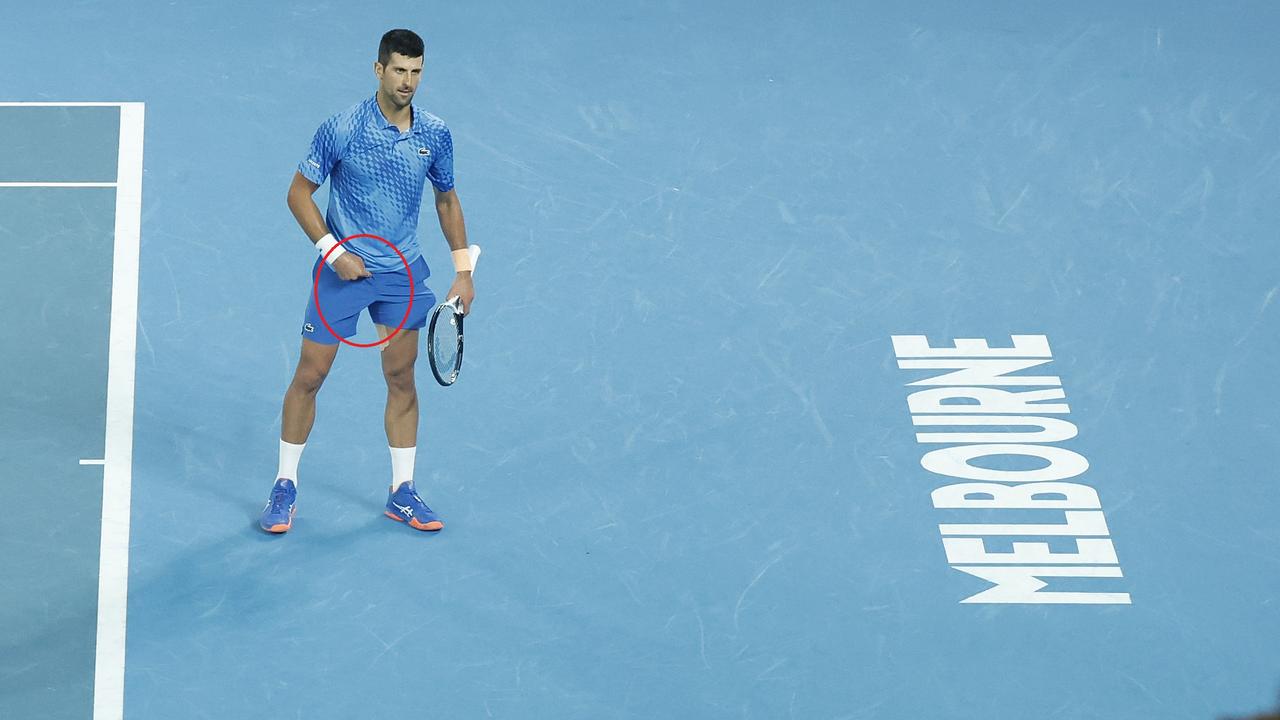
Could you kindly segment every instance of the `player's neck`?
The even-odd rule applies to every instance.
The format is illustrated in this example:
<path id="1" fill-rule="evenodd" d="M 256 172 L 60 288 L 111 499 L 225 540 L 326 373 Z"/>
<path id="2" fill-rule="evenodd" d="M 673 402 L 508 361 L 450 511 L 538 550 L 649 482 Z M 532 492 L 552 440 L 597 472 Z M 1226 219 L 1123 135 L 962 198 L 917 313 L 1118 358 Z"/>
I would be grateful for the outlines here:
<path id="1" fill-rule="evenodd" d="M 376 101 L 380 110 L 387 121 L 397 126 L 403 131 L 407 131 L 411 128 L 412 120 L 412 105 L 407 105 L 398 109 L 379 92 L 376 96 Z"/>

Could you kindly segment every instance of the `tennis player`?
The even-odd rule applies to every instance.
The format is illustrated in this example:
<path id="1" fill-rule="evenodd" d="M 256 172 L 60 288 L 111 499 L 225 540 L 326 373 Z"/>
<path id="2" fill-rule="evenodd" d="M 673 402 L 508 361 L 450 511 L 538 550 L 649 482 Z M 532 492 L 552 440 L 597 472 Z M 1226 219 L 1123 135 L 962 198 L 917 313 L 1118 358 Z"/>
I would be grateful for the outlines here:
<path id="1" fill-rule="evenodd" d="M 452 138 L 444 122 L 411 103 L 422 75 L 424 43 L 416 33 L 398 28 L 382 36 L 373 70 L 379 84 L 374 96 L 327 119 L 315 133 L 307 156 L 300 162 L 288 193 L 288 207 L 320 255 L 311 273 L 320 272 L 315 293 L 306 308 L 300 361 L 284 398 L 277 478 L 259 523 L 264 530 L 279 534 L 290 529 L 295 509 L 299 461 L 316 416 L 316 396 L 332 366 L 342 339 L 355 335 L 358 316 L 365 308 L 384 335 L 405 324 L 383 348 L 381 363 L 387 387 L 385 426 L 391 457 L 391 481 L 385 514 L 418 530 L 439 531 L 444 524 L 419 496 L 413 481 L 419 411 L 414 374 L 419 332 L 437 301 L 424 282 L 430 273 L 417 241 L 417 220 L 426 181 L 430 179 L 441 230 L 451 249 L 456 273 L 447 297 L 460 296 L 464 312 L 469 312 L 474 295 L 463 213 L 454 187 Z M 312 196 L 327 179 L 330 184 L 327 214 L 322 215 Z M 340 243 L 337 239 L 362 234 L 377 236 L 394 245 L 395 249 L 373 237 L 356 238 Z"/>

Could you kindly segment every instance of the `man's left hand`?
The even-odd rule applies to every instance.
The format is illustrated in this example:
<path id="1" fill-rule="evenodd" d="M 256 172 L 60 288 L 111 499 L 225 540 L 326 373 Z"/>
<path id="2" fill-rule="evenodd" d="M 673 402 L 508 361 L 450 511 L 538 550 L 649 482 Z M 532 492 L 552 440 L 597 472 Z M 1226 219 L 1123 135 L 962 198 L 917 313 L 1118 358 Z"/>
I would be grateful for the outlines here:
<path id="1" fill-rule="evenodd" d="M 464 316 L 469 314 L 475 294 L 472 278 L 472 273 L 468 271 L 457 273 L 455 279 L 446 296 L 446 299 L 455 297 L 459 297 Z"/>

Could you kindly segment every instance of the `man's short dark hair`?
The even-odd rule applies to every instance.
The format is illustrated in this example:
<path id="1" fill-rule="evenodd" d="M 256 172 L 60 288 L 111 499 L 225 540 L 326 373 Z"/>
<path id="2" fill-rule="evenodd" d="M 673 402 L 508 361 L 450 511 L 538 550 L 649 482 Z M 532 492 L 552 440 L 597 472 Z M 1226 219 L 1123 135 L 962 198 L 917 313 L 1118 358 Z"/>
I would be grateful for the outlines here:
<path id="1" fill-rule="evenodd" d="M 388 64 L 393 53 L 398 53 L 410 58 L 422 57 L 424 51 L 424 43 L 420 36 L 412 31 L 405 29 L 393 29 L 383 35 L 380 42 L 378 52 L 378 62 L 384 66 Z"/>

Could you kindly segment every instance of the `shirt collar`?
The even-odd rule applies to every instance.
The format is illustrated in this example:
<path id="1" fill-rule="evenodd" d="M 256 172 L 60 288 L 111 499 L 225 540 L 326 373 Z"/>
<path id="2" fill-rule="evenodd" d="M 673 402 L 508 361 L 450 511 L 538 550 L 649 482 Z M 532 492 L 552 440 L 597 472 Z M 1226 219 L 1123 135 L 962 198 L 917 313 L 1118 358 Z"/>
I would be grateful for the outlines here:
<path id="1" fill-rule="evenodd" d="M 399 127 L 386 118 L 377 102 L 376 94 L 368 101 L 371 112 L 371 123 L 382 129 L 393 129 L 400 133 Z M 416 105 L 411 105 L 412 121 L 410 133 L 414 135 L 420 135 L 424 133 L 426 124 L 424 111 Z"/>

